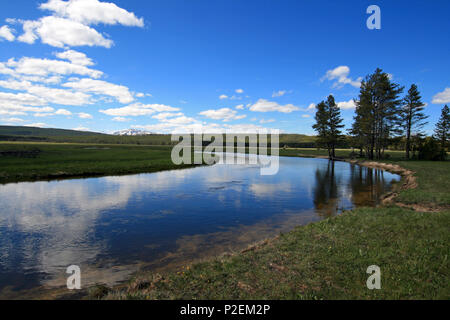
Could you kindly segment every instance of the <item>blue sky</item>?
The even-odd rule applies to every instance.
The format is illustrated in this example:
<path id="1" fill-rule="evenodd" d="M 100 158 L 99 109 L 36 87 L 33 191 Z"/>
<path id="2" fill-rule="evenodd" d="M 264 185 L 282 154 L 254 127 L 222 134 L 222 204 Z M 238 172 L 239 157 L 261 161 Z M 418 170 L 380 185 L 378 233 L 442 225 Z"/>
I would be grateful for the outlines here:
<path id="1" fill-rule="evenodd" d="M 430 117 L 426 130 L 431 133 L 445 103 L 450 103 L 450 43 L 448 39 L 450 28 L 450 1 L 326 1 L 198 0 L 194 1 L 90 0 L 17 0 L 1 2 L 0 7 L 0 125 L 29 125 L 108 132 L 129 128 L 137 128 L 155 132 L 169 132 L 201 129 L 207 131 L 231 130 L 244 132 L 262 128 L 276 128 L 284 132 L 312 134 L 313 112 L 311 106 L 332 94 L 340 104 L 346 125 L 351 124 L 354 111 L 352 99 L 357 98 L 360 78 L 380 67 L 407 89 L 413 83 L 417 84 L 427 106 L 425 111 Z M 368 30 L 366 8 L 374 3 L 381 8 L 381 30 Z"/>

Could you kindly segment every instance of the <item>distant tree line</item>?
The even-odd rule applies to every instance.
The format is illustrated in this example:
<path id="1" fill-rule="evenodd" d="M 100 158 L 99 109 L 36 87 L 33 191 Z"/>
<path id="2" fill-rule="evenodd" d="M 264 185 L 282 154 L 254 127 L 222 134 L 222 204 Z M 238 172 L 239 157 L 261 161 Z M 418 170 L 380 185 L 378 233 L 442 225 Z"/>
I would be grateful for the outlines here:
<path id="1" fill-rule="evenodd" d="M 374 73 L 365 77 L 361 84 L 359 96 L 355 101 L 356 107 L 353 124 L 348 131 L 348 136 L 344 136 L 342 130 L 344 126 L 340 110 L 331 94 L 326 101 L 319 102 L 316 106 L 315 124 L 312 126 L 318 135 L 316 143 L 318 147 L 327 149 L 330 159 L 335 158 L 335 150 L 338 145 L 342 145 L 343 141 L 347 141 L 351 147 L 359 149 L 359 156 L 371 159 L 381 159 L 385 157 L 385 150 L 389 147 L 403 145 L 402 149 L 405 150 L 405 158 L 410 159 L 412 154 L 419 159 L 434 160 L 445 160 L 450 138 L 450 120 L 449 109 L 447 105 L 442 109 L 441 118 L 436 125 L 435 134 L 430 137 L 426 137 L 422 129 L 426 122 L 427 117 L 423 112 L 425 106 L 417 86 L 413 83 L 405 95 L 401 98 L 404 88 L 393 82 L 389 75 L 378 68 Z"/>

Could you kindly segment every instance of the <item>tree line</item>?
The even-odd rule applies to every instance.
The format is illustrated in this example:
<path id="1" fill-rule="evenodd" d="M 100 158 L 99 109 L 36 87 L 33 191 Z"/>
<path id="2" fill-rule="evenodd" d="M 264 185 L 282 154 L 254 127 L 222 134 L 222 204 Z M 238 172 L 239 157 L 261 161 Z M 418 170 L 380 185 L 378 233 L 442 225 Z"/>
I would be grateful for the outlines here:
<path id="1" fill-rule="evenodd" d="M 361 83 L 359 96 L 355 101 L 356 106 L 354 120 L 351 127 L 348 131 L 351 147 L 359 149 L 359 156 L 371 159 L 381 159 L 385 157 L 385 151 L 393 142 L 397 138 L 401 137 L 404 141 L 405 159 L 411 159 L 411 153 L 419 152 L 419 159 L 436 160 L 445 160 L 450 138 L 450 113 L 447 104 L 443 107 L 441 116 L 436 126 L 434 134 L 427 138 L 423 131 L 423 127 L 427 124 L 427 117 L 423 112 L 425 106 L 417 86 L 413 83 L 403 97 L 404 87 L 392 81 L 390 75 L 377 68 L 374 73 L 367 75 Z M 317 132 L 317 147 L 328 149 L 329 159 L 336 158 L 335 150 L 345 137 L 342 131 L 344 127 L 340 109 L 336 103 L 334 98 L 331 94 L 326 100 L 321 102 L 316 105 L 315 123 L 312 128 Z"/>

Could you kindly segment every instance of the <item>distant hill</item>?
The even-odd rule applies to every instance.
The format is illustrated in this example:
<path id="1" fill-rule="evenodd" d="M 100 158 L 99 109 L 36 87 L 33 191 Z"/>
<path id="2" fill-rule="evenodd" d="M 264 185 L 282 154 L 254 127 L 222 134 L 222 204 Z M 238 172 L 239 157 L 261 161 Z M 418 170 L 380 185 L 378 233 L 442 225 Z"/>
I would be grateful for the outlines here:
<path id="1" fill-rule="evenodd" d="M 102 135 L 106 135 L 104 134 L 91 132 L 71 130 L 61 129 L 39 128 L 35 127 L 13 126 L 0 126 L 0 136 L 24 136 L 45 137 L 68 136 L 85 136 Z"/>
<path id="2" fill-rule="evenodd" d="M 138 130 L 130 129 L 117 132 L 113 135 L 100 133 L 71 130 L 27 127 L 11 126 L 0 126 L 0 141 L 18 141 L 41 142 L 78 143 L 111 144 L 155 145 L 173 145 L 178 142 L 171 142 L 171 134 L 156 134 Z M 298 134 L 280 134 L 279 141 L 281 147 L 314 148 L 316 137 Z"/>

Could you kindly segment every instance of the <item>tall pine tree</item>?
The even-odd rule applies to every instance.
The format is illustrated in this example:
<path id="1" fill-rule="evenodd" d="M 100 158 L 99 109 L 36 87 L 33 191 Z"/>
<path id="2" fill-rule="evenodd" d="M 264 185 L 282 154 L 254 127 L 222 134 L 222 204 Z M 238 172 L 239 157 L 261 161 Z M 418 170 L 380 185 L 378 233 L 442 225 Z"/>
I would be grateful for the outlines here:
<path id="1" fill-rule="evenodd" d="M 327 100 L 326 104 L 329 115 L 328 117 L 329 135 L 329 141 L 331 152 L 331 158 L 336 158 L 335 151 L 336 147 L 342 138 L 342 134 L 341 129 L 345 126 L 342 124 L 343 120 L 341 116 L 340 110 L 335 101 L 334 96 L 330 95 Z"/>
<path id="2" fill-rule="evenodd" d="M 421 101 L 421 97 L 416 85 L 412 84 L 407 94 L 404 99 L 404 105 L 401 111 L 400 116 L 400 123 L 402 130 L 405 134 L 406 144 L 406 158 L 409 159 L 410 157 L 412 135 L 419 136 L 421 135 L 421 129 L 427 122 L 423 121 L 428 118 L 423 112 L 425 104 Z"/>
<path id="3" fill-rule="evenodd" d="M 355 121 L 359 121 L 353 127 L 359 136 L 359 139 L 365 142 L 366 153 L 370 159 L 381 158 L 387 146 L 392 135 L 395 131 L 399 115 L 399 107 L 402 101 L 399 97 L 403 90 L 399 85 L 392 82 L 388 74 L 384 72 L 380 69 L 376 69 L 374 73 L 367 76 L 361 85 L 360 91 L 359 100 L 355 102 L 357 107 Z"/>
<path id="4" fill-rule="evenodd" d="M 439 141 L 443 150 L 445 150 L 448 146 L 450 138 L 450 112 L 449 108 L 446 104 L 442 110 L 440 119 L 436 125 L 435 132 L 435 136 Z"/>
<path id="5" fill-rule="evenodd" d="M 335 150 L 338 143 L 342 136 L 341 130 L 344 126 L 342 124 L 343 120 L 340 114 L 340 110 L 335 102 L 334 96 L 330 95 L 327 100 L 319 103 L 316 107 L 316 113 L 315 118 L 316 122 L 313 126 L 313 129 L 318 133 L 317 142 L 319 146 L 324 147 L 328 150 L 329 158 L 334 160 L 335 156 Z"/>

